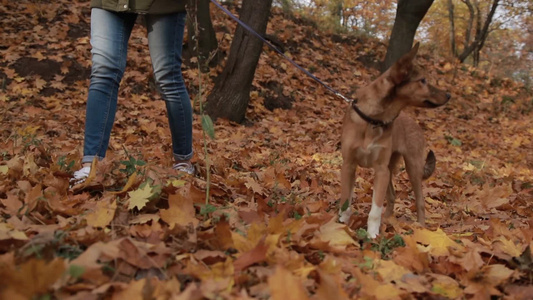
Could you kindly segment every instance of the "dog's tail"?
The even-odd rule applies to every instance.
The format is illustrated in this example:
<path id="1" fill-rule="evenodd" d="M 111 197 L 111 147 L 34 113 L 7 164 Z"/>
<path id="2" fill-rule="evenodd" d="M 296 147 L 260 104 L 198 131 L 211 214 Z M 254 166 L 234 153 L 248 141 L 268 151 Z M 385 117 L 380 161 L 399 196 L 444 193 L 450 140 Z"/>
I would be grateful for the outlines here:
<path id="1" fill-rule="evenodd" d="M 434 152 L 430 150 L 427 155 L 425 165 L 424 164 L 423 178 L 424 180 L 430 177 L 434 171 L 435 169 L 436 162 L 436 158 Z"/>

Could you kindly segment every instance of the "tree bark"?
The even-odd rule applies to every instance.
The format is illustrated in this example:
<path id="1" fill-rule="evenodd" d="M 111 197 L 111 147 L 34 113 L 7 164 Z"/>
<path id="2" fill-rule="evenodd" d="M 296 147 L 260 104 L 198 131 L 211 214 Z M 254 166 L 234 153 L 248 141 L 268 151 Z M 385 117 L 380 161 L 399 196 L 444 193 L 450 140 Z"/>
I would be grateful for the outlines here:
<path id="1" fill-rule="evenodd" d="M 188 57 L 197 57 L 202 72 L 206 72 L 209 71 L 209 66 L 213 66 L 218 63 L 219 57 L 217 50 L 218 48 L 218 43 L 211 19 L 210 10 L 210 0 L 188 0 L 188 4 L 187 8 L 189 16 L 188 28 L 189 44 L 187 48 L 188 53 Z"/>
<path id="2" fill-rule="evenodd" d="M 423 18 L 434 1 L 432 0 L 399 0 L 398 3 L 394 26 L 393 27 L 385 59 L 382 65 L 382 71 L 386 70 L 403 55 L 411 50 L 417 28 Z"/>
<path id="3" fill-rule="evenodd" d="M 465 33 L 465 37 L 464 48 L 467 48 L 471 41 L 471 33 L 473 29 L 474 25 L 475 14 L 475 10 L 470 0 L 462 0 L 462 1 L 467 7 L 469 11 L 469 15 L 468 24 Z"/>
<path id="4" fill-rule="evenodd" d="M 456 46 L 455 33 L 455 26 L 454 13 L 454 9 L 453 0 L 448 0 L 448 9 L 450 25 L 450 44 L 452 55 L 455 57 L 457 54 Z"/>
<path id="5" fill-rule="evenodd" d="M 215 81 L 215 85 L 207 99 L 206 111 L 210 117 L 214 120 L 218 118 L 225 118 L 235 122 L 241 123 L 244 119 L 249 100 L 249 95 L 257 64 L 262 50 L 263 42 L 239 25 L 236 30 L 230 49 L 226 64 L 222 72 Z M 272 0 L 244 0 L 240 12 L 240 19 L 258 33 L 264 36 L 266 31 Z"/>

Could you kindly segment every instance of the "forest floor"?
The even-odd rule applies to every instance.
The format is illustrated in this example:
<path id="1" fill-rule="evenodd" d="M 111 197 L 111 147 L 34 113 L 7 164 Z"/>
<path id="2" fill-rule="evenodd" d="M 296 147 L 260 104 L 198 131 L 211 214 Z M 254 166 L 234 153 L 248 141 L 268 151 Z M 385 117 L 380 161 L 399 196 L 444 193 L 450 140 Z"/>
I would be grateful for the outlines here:
<path id="1" fill-rule="evenodd" d="M 394 219 L 387 220 L 378 239 L 369 240 L 364 229 L 371 202 L 373 171 L 357 170 L 355 214 L 347 226 L 337 222 L 341 158 L 339 150 L 341 119 L 348 105 L 265 47 L 256 72 L 246 122 L 242 125 L 220 120 L 214 124 L 215 138 L 208 137 L 202 129 L 200 107 L 224 63 L 201 75 L 193 62 L 182 70 L 194 103 L 194 159 L 199 175 L 185 178 L 171 171 L 171 143 L 164 105 L 154 87 L 145 29 L 137 24 L 131 37 L 128 65 L 119 94 L 119 106 L 108 154 L 87 186 L 73 191 L 68 189 L 70 174 L 79 168 L 83 141 L 84 117 L 90 68 L 89 1 L 3 1 L 0 7 L 0 123 L 0 294 L 2 299 L 196 299 L 444 299 L 490 299 L 530 299 L 533 294 L 533 228 L 533 105 L 531 91 L 519 84 L 434 56 L 423 46 L 417 61 L 428 73 L 428 80 L 453 94 L 448 105 L 434 110 L 408 109 L 424 130 L 428 145 L 437 155 L 436 172 L 425 183 L 427 228 L 418 227 L 412 193 L 405 171 L 395 177 L 397 200 Z M 290 57 L 334 88 L 349 96 L 379 75 L 371 66 L 384 57 L 386 47 L 380 42 L 354 36 L 325 34 L 300 17 L 290 18 L 275 10 L 266 32 L 276 38 Z M 219 11 L 212 12 L 221 54 L 227 56 L 235 24 Z"/>

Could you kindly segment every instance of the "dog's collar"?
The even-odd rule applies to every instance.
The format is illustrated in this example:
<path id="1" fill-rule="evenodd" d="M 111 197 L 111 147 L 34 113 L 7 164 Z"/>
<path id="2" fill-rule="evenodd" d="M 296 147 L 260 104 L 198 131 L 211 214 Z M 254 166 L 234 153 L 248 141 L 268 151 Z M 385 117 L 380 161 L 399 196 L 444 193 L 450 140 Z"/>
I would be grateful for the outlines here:
<path id="1" fill-rule="evenodd" d="M 352 107 L 357 114 L 365 121 L 375 127 L 383 127 L 383 128 L 387 127 L 393 123 L 397 117 L 398 116 L 395 117 L 391 120 L 386 122 L 381 120 L 375 119 L 369 116 L 364 113 L 358 108 L 356 104 L 358 101 L 358 99 L 354 99 L 352 102 Z"/>

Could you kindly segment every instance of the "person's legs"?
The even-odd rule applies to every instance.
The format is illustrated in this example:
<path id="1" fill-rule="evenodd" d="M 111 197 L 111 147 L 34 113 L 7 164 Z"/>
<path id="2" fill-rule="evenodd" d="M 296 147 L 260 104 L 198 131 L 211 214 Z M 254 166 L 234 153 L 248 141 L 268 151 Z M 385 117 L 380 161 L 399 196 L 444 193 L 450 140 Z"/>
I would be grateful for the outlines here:
<path id="1" fill-rule="evenodd" d="M 119 85 L 125 70 L 126 62 L 128 41 L 137 16 L 136 14 L 116 13 L 97 8 L 93 8 L 91 12 L 91 25 L 92 65 L 91 78 L 87 102 L 84 147 L 84 155 L 81 163 L 88 164 L 95 158 L 102 159 L 105 155 L 107 149 L 116 111 Z"/>
<path id="2" fill-rule="evenodd" d="M 189 160 L 193 157 L 192 140 L 192 109 L 190 100 L 181 71 L 182 57 L 182 46 L 186 13 L 175 13 L 177 14 L 157 15 L 146 15 L 146 25 L 148 33 L 148 39 L 154 74 L 157 83 L 161 94 L 166 103 L 168 117 L 172 139 L 174 159 L 178 163 L 184 163 L 190 165 Z"/>

